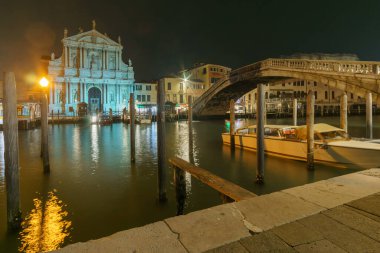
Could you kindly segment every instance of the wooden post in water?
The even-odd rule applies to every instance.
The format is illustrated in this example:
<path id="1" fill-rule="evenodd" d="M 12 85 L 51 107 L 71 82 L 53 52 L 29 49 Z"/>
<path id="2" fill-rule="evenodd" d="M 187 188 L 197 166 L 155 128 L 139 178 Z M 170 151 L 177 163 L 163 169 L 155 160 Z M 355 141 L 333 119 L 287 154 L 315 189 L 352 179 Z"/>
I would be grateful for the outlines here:
<path id="1" fill-rule="evenodd" d="M 188 97 L 188 116 L 189 140 L 189 162 L 192 163 L 194 162 L 193 155 L 193 137 L 192 120 L 193 117 L 192 112 L 192 97 L 190 94 Z"/>
<path id="2" fill-rule="evenodd" d="M 257 90 L 257 103 L 256 108 L 257 108 L 256 112 L 257 118 L 256 134 L 257 142 L 257 164 L 256 183 L 260 183 L 260 184 L 264 182 L 264 172 L 265 168 L 264 151 L 264 122 L 265 104 L 264 89 L 263 84 L 259 84 Z"/>
<path id="3" fill-rule="evenodd" d="M 112 108 L 109 108 L 109 116 L 111 121 L 113 121 L 113 115 Z"/>
<path id="4" fill-rule="evenodd" d="M 184 209 L 186 198 L 186 182 L 185 180 L 186 172 L 180 168 L 174 167 L 174 179 L 176 196 L 177 208 L 177 215 L 183 215 L 184 213 Z"/>
<path id="5" fill-rule="evenodd" d="M 367 93 L 366 100 L 366 137 L 370 139 L 374 138 L 373 137 L 373 128 L 372 130 L 373 122 L 372 104 L 372 93 Z"/>
<path id="6" fill-rule="evenodd" d="M 135 163 L 135 112 L 134 93 L 130 93 L 129 109 L 130 113 L 130 136 L 131 154 L 131 162 L 134 163 Z"/>
<path id="7" fill-rule="evenodd" d="M 235 148 L 235 136 L 234 138 L 235 130 L 235 103 L 233 99 L 231 99 L 230 102 L 230 146 L 233 151 Z"/>
<path id="8" fill-rule="evenodd" d="M 16 86 L 15 76 L 13 72 L 4 72 L 3 98 L 4 116 L 3 121 L 4 143 L 5 176 L 6 182 L 7 206 L 7 220 L 9 228 L 14 229 L 20 228 L 21 224 L 20 199 L 19 184 L 19 159 L 18 128 L 17 109 Z"/>
<path id="9" fill-rule="evenodd" d="M 49 157 L 48 140 L 48 105 L 47 94 L 45 90 L 42 91 L 41 100 L 41 150 L 43 162 L 43 169 L 44 173 L 49 173 L 50 171 Z"/>
<path id="10" fill-rule="evenodd" d="M 167 173 L 165 165 L 166 154 L 165 149 L 165 83 L 160 81 L 158 85 L 157 98 L 157 138 L 158 152 L 157 150 L 158 156 L 158 187 L 159 201 L 166 201 L 166 181 Z"/>
<path id="11" fill-rule="evenodd" d="M 296 126 L 297 126 L 297 111 L 298 103 L 297 105 L 297 100 L 296 97 L 293 101 L 293 125 Z"/>
<path id="12" fill-rule="evenodd" d="M 346 131 L 347 133 L 348 129 L 347 122 L 347 95 L 345 92 L 341 98 L 340 109 L 340 128 Z"/>
<path id="13" fill-rule="evenodd" d="M 54 112 L 55 111 L 51 110 L 51 124 L 54 124 Z"/>
<path id="14" fill-rule="evenodd" d="M 307 168 L 310 170 L 314 170 L 314 110 L 315 98 L 314 94 L 310 89 L 307 96 L 307 112 L 306 116 L 307 132 Z"/>

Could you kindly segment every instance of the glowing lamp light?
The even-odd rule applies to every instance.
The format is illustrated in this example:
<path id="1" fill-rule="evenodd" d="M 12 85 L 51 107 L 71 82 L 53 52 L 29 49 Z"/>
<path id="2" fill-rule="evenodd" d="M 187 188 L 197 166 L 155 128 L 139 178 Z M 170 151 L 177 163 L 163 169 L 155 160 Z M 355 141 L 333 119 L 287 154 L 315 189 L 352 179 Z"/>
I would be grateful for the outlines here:
<path id="1" fill-rule="evenodd" d="M 42 86 L 40 87 L 46 88 L 48 86 L 49 82 L 44 76 L 39 82 L 39 84 Z"/>

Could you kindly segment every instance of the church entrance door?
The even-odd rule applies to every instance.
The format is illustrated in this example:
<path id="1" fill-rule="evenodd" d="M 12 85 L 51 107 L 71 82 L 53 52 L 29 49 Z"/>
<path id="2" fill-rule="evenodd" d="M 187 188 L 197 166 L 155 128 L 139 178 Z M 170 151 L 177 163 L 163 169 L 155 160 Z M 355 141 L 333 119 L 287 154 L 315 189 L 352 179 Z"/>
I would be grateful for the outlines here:
<path id="1" fill-rule="evenodd" d="M 99 112 L 101 109 L 101 92 L 99 88 L 93 87 L 89 89 L 88 94 L 88 99 L 89 109 L 91 113 Z"/>

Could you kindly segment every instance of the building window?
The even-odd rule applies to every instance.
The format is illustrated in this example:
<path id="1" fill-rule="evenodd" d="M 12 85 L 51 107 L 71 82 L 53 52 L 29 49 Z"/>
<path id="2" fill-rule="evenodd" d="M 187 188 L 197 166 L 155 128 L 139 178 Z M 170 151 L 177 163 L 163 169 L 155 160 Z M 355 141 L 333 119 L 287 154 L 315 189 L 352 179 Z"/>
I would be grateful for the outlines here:
<path id="1" fill-rule="evenodd" d="M 325 99 L 328 99 L 328 93 L 329 92 L 325 91 Z"/>
<path id="2" fill-rule="evenodd" d="M 304 81 L 301 81 L 301 86 L 304 86 Z"/>
<path id="3" fill-rule="evenodd" d="M 146 88 L 147 91 L 150 91 L 151 89 L 151 85 L 147 85 Z"/>
<path id="4" fill-rule="evenodd" d="M 171 90 L 171 82 L 168 82 L 168 85 L 167 90 Z"/>
<path id="5" fill-rule="evenodd" d="M 315 80 L 314 82 L 314 86 L 317 86 L 317 82 Z"/>
<path id="6" fill-rule="evenodd" d="M 251 98 L 251 94 L 248 95 L 248 99 L 250 102 Z"/>
<path id="7" fill-rule="evenodd" d="M 142 89 L 142 85 L 136 85 L 136 90 L 137 90 L 141 91 Z"/>
<path id="8" fill-rule="evenodd" d="M 283 88 L 285 85 L 285 83 L 282 83 Z"/>
<path id="9" fill-rule="evenodd" d="M 354 99 L 354 95 L 355 94 L 351 93 L 351 99 Z"/>
<path id="10" fill-rule="evenodd" d="M 293 86 L 296 86 L 296 82 L 293 82 Z"/>
<path id="11" fill-rule="evenodd" d="M 151 95 L 147 95 L 147 102 L 150 102 L 151 101 L 150 96 Z"/>
<path id="12" fill-rule="evenodd" d="M 207 74 L 207 69 L 205 68 L 203 68 L 203 74 Z"/>
<path id="13" fill-rule="evenodd" d="M 317 91 L 314 91 L 315 100 L 317 100 Z"/>
<path id="14" fill-rule="evenodd" d="M 142 95 L 142 102 L 145 102 L 146 100 L 146 96 L 144 95 Z"/>
<path id="15" fill-rule="evenodd" d="M 221 78 L 213 78 L 215 77 L 211 78 L 211 83 L 214 84 Z"/>
<path id="16" fill-rule="evenodd" d="M 180 103 L 184 103 L 183 99 L 183 95 L 181 93 L 180 95 Z"/>
<path id="17" fill-rule="evenodd" d="M 141 95 L 137 95 L 137 101 L 141 101 Z"/>
<path id="18" fill-rule="evenodd" d="M 333 91 L 332 90 L 331 95 L 332 99 L 335 99 L 335 92 Z"/>

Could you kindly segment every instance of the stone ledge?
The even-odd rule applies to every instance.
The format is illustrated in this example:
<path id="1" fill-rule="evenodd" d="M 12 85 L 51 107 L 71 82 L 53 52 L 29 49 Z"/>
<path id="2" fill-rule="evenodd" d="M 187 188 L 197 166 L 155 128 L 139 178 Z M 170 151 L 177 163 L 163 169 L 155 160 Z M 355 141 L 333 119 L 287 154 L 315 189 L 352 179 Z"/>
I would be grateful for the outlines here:
<path id="1" fill-rule="evenodd" d="M 57 252 L 202 252 L 235 242 L 247 237 L 252 233 L 264 231 L 277 226 L 301 219 L 304 226 L 308 225 L 303 218 L 349 202 L 375 193 L 380 191 L 380 169 L 371 169 L 371 170 L 359 172 L 330 179 L 273 193 L 234 203 L 222 205 L 176 217 L 171 218 L 141 227 L 120 232 L 110 236 L 89 242 L 72 244 Z M 296 244 L 298 238 L 288 238 Z M 336 244 L 340 245 L 340 237 Z M 312 249 L 315 245 L 309 245 Z"/>

